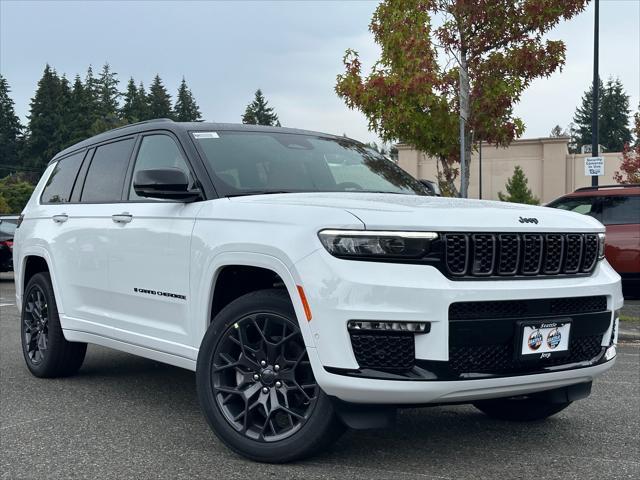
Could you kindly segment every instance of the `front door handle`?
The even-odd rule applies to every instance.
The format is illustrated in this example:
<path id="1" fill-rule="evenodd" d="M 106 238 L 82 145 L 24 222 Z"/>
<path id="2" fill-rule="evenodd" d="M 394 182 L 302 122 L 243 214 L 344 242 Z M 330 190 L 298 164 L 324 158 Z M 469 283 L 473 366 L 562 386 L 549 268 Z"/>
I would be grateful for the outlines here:
<path id="1" fill-rule="evenodd" d="M 68 219 L 68 215 L 63 213 L 64 214 L 60 214 L 54 215 L 52 217 L 53 221 L 57 223 L 63 223 L 67 221 Z"/>
<path id="2" fill-rule="evenodd" d="M 124 224 L 128 223 L 132 221 L 133 216 L 127 212 L 124 212 L 124 213 L 112 215 L 112 219 L 114 223 Z"/>

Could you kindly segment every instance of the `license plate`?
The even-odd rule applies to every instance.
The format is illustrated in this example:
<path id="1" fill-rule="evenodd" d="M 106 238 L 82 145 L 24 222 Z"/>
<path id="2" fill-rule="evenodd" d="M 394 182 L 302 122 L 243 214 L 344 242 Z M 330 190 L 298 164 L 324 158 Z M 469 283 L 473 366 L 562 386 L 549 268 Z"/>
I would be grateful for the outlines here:
<path id="1" fill-rule="evenodd" d="M 569 343 L 571 323 L 567 320 L 557 321 L 531 323 L 531 322 L 521 324 L 521 341 L 519 346 L 520 356 L 521 359 L 546 359 L 568 355 L 569 351 Z"/>

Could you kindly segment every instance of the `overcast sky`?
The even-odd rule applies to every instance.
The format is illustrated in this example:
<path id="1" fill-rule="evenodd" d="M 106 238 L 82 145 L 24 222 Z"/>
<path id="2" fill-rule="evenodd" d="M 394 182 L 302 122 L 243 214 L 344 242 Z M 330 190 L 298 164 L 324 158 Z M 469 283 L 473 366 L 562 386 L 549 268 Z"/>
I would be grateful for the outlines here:
<path id="1" fill-rule="evenodd" d="M 376 140 L 376 135 L 368 131 L 366 118 L 357 111 L 350 111 L 333 91 L 336 75 L 342 72 L 342 57 L 347 47 L 359 51 L 368 70 L 379 52 L 367 28 L 377 3 L 367 1 L 199 2 L 147 1 L 142 2 L 54 1 L 40 2 L 0 0 L 0 72 L 8 79 L 18 114 L 25 120 L 36 84 L 47 62 L 71 79 L 79 72 L 83 77 L 90 63 L 97 71 L 107 60 L 119 75 L 122 90 L 130 76 L 148 85 L 158 72 L 173 96 L 184 74 L 206 120 L 224 122 L 239 122 L 246 105 L 260 87 L 279 116 L 283 125 L 348 135 L 363 141 Z M 526 124 L 525 138 L 546 136 L 554 125 L 566 126 L 571 120 L 577 104 L 592 78 L 593 28 L 593 8 L 592 4 L 581 15 L 557 27 L 549 37 L 564 40 L 567 47 L 567 60 L 563 71 L 537 81 L 526 91 L 516 109 Z M 640 0 L 602 0 L 600 8 L 600 73 L 602 77 L 617 76 L 622 80 L 635 111 L 640 100 Z"/>

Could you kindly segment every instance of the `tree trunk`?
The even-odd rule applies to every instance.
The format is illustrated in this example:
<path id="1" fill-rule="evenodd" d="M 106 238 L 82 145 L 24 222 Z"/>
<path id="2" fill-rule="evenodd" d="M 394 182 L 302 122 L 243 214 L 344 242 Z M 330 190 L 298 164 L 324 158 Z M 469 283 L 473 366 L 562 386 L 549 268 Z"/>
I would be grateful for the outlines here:
<path id="1" fill-rule="evenodd" d="M 467 124 L 470 114 L 470 106 L 469 102 L 470 88 L 468 73 L 467 53 L 465 48 L 461 48 L 460 55 L 459 82 L 460 82 L 459 91 L 460 114 L 461 120 L 464 120 L 464 129 L 461 125 L 461 143 L 464 137 L 464 148 L 461 147 L 460 159 L 461 169 L 461 176 L 460 196 L 464 198 L 468 197 L 468 189 L 470 173 L 471 149 L 472 149 L 471 140 L 471 136 Z"/>

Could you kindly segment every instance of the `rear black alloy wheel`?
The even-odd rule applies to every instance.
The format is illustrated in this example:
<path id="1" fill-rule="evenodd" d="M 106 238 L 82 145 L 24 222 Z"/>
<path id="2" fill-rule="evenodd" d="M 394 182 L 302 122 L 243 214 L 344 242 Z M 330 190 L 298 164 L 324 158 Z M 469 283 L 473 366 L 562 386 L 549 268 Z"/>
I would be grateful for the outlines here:
<path id="1" fill-rule="evenodd" d="M 70 342 L 65 339 L 60 322 L 56 301 L 50 276 L 46 271 L 34 275 L 28 282 L 24 292 L 21 319 L 20 338 L 25 362 L 32 375 L 45 378 L 67 376 L 76 373 L 83 363 L 87 347 L 86 343 Z"/>
<path id="2" fill-rule="evenodd" d="M 332 402 L 316 382 L 296 315 L 286 290 L 270 289 L 248 293 L 232 301 L 214 317 L 201 343 L 197 360 L 196 375 L 199 401 L 207 421 L 220 440 L 237 453 L 257 461 L 275 463 L 287 462 L 306 457 L 332 444 L 344 432 L 345 426 L 336 416 Z"/>
<path id="3" fill-rule="evenodd" d="M 229 423 L 240 433 L 254 440 L 269 442 L 285 439 L 296 433 L 307 421 L 315 406 L 318 392 L 300 330 L 287 319 L 279 315 L 271 313 L 257 313 L 243 317 L 225 331 L 215 351 L 212 374 L 212 386 L 218 406 Z"/>
<path id="4" fill-rule="evenodd" d="M 32 364 L 37 365 L 41 363 L 47 354 L 48 344 L 49 312 L 45 294 L 42 288 L 38 285 L 34 285 L 29 292 L 25 304 L 25 313 L 23 316 L 23 333 L 26 352 Z"/>

